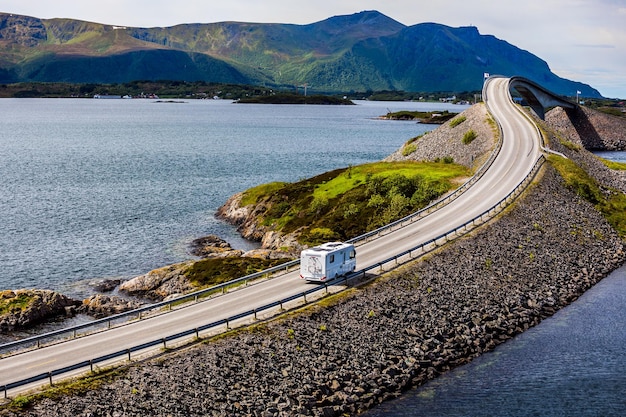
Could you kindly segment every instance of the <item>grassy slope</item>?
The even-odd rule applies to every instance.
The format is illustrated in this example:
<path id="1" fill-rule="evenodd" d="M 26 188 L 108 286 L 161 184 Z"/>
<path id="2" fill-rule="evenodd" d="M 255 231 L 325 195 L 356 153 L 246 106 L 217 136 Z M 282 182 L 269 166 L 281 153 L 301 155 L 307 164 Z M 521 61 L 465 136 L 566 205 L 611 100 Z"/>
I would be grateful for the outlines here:
<path id="1" fill-rule="evenodd" d="M 253 188 L 244 193 L 243 204 L 263 205 L 262 216 L 258 221 L 269 228 L 285 233 L 299 232 L 299 243 L 311 245 L 330 240 L 346 240 L 405 216 L 423 207 L 452 188 L 459 178 L 470 174 L 466 168 L 455 164 L 435 163 L 418 163 L 413 161 L 394 163 L 378 162 L 333 171 L 295 183 L 272 183 Z"/>
<path id="2" fill-rule="evenodd" d="M 551 155 L 547 158 L 564 179 L 566 185 L 576 192 L 580 196 L 594 205 L 596 208 L 618 232 L 622 237 L 626 238 L 626 195 L 616 190 L 606 190 L 603 192 L 602 187 L 584 170 L 569 159 L 565 159 L 558 156 Z"/>
<path id="3" fill-rule="evenodd" d="M 275 182 L 260 185 L 244 191 L 241 206 L 256 205 L 257 211 L 263 213 L 257 218 L 258 222 L 283 233 L 298 232 L 300 244 L 313 245 L 332 240 L 346 240 L 414 212 L 458 184 L 460 179 L 469 175 L 469 170 L 461 165 L 441 163 L 421 163 L 411 161 L 394 163 L 382 162 L 349 167 L 332 171 L 294 183 Z M 195 286 L 204 287 L 217 284 L 285 262 L 285 260 L 269 260 L 243 257 L 208 259 L 196 262 L 184 273 Z"/>

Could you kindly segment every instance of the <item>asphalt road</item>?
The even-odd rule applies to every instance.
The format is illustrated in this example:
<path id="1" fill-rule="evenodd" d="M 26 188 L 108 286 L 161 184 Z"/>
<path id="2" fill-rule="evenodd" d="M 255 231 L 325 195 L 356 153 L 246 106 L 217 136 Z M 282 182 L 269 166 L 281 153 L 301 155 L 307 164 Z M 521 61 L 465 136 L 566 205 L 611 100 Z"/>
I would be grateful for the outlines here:
<path id="1" fill-rule="evenodd" d="M 365 268 L 432 239 L 472 219 L 497 203 L 514 189 L 517 185 L 531 170 L 541 153 L 540 140 L 536 127 L 519 110 L 511 101 L 507 78 L 493 78 L 488 81 L 485 90 L 488 100 L 489 109 L 502 126 L 503 134 L 503 143 L 500 153 L 483 177 L 453 202 L 412 224 L 358 247 L 357 270 Z M 0 386 L 158 339 L 241 313 L 256 307 L 306 291 L 312 284 L 300 280 L 297 271 L 196 304 L 161 315 L 62 343 L 0 359 Z"/>

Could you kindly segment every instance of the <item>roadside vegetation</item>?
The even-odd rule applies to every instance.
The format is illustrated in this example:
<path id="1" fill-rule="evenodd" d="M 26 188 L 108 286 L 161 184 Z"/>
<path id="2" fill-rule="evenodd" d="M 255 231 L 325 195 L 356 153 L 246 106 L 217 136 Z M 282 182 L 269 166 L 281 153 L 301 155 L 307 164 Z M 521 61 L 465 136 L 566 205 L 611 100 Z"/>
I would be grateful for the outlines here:
<path id="1" fill-rule="evenodd" d="M 477 135 L 475 131 L 473 130 L 468 130 L 464 135 L 462 139 L 462 143 L 466 145 L 468 145 L 477 138 Z"/>
<path id="2" fill-rule="evenodd" d="M 332 240 L 346 240 L 401 218 L 425 206 L 460 183 L 460 179 L 470 175 L 467 168 L 456 164 L 440 162 L 422 163 L 409 161 L 395 163 L 379 162 L 336 170 L 294 183 L 274 183 L 253 188 L 245 192 L 242 201 L 248 204 L 263 205 L 261 224 L 286 234 L 298 231 L 301 244 L 313 245 Z"/>
<path id="3" fill-rule="evenodd" d="M 577 193 L 581 197 L 593 204 L 596 208 L 618 232 L 622 237 L 626 237 L 626 195 L 616 190 L 602 190 L 596 181 L 586 172 L 571 160 L 562 158 L 551 154 L 548 159 L 564 179 L 567 186 Z"/>
<path id="4" fill-rule="evenodd" d="M 608 160 L 604 158 L 598 157 L 599 160 L 606 166 L 610 169 L 615 170 L 617 170 L 626 171 L 626 163 Z"/>
<path id="5" fill-rule="evenodd" d="M 205 259 L 194 262 L 184 274 L 194 286 L 201 288 L 216 285 L 279 265 L 288 261 L 284 259 L 275 260 L 247 257 L 230 257 L 224 258 Z"/>
<path id="6" fill-rule="evenodd" d="M 450 123 L 450 127 L 453 128 L 454 128 L 462 123 L 466 120 L 466 116 L 461 116 L 454 118 Z"/>

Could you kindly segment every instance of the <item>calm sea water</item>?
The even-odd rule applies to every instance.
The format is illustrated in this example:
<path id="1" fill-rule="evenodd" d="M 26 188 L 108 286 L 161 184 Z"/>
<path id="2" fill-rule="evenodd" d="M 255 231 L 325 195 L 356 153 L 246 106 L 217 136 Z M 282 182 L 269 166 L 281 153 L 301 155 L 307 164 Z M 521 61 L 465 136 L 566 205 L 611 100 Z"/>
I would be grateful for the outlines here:
<path id="1" fill-rule="evenodd" d="M 543 322 L 468 364 L 450 372 L 399 398 L 366 413 L 365 417 L 406 417 L 410 416 L 431 417 L 466 417 L 499 416 L 523 417 L 534 416 L 558 416 L 621 417 L 626 415 L 626 308 L 626 267 L 622 267 L 588 291 L 574 303 Z"/>
<path id="2" fill-rule="evenodd" d="M 593 152 L 597 155 L 606 159 L 612 160 L 614 161 L 626 163 L 626 151 L 596 151 L 598 152 Z"/>
<path id="3" fill-rule="evenodd" d="M 241 239 L 233 228 L 214 218 L 215 210 L 233 194 L 256 185 L 272 181 L 295 181 L 337 168 L 379 160 L 396 150 L 407 140 L 434 127 L 409 122 L 393 122 L 374 119 L 390 111 L 418 109 L 461 111 L 466 107 L 444 104 L 359 102 L 357 106 L 242 105 L 220 100 L 161 103 L 149 100 L 36 99 L 0 99 L 0 267 L 0 289 L 35 288 L 53 289 L 79 298 L 92 293 L 88 282 L 102 278 L 131 277 L 161 266 L 189 259 L 188 244 L 195 238 L 209 234 L 221 235 L 236 248 L 247 249 L 255 246 Z"/>
<path id="4" fill-rule="evenodd" d="M 365 414 L 364 417 L 473 417 L 494 416 L 527 417 L 531 416 L 554 417 L 586 416 L 591 417 L 626 417 L 626 307 L 626 265 L 616 271 L 589 290 L 574 303 L 520 335 L 464 366 L 460 367 Z M 607 159 L 626 162 L 626 152 L 603 152 L 598 154 Z"/>

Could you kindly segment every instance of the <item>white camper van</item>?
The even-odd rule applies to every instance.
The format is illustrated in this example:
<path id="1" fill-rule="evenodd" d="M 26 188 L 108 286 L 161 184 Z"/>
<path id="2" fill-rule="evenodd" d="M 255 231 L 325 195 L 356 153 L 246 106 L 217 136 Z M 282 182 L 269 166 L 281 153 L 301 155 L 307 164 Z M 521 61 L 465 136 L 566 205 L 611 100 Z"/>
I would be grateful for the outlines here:
<path id="1" fill-rule="evenodd" d="M 356 253 L 354 245 L 341 242 L 331 242 L 301 251 L 300 273 L 300 277 L 308 281 L 323 282 L 354 271 L 356 267 Z"/>

